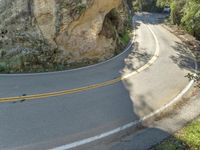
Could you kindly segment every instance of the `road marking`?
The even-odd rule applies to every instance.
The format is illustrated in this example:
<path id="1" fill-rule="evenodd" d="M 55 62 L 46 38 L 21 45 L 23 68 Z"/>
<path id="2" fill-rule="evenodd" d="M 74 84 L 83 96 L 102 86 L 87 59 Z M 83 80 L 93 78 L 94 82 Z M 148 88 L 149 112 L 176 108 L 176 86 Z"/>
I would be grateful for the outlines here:
<path id="1" fill-rule="evenodd" d="M 24 73 L 14 74 L 0 74 L 0 78 L 2 76 L 31 76 L 44 75 L 48 75 L 62 73 L 66 73 L 70 72 L 75 71 L 86 69 L 88 69 L 92 67 L 94 67 L 105 64 L 118 58 L 123 55 L 127 52 L 129 51 L 129 50 L 132 46 L 134 42 L 135 35 L 135 29 L 132 34 L 134 35 L 134 37 L 132 38 L 127 46 L 124 51 L 113 57 L 105 61 L 101 62 L 91 65 L 78 68 L 76 68 L 68 70 L 58 71 L 50 72 L 34 73 L 26 73 L 22 74 Z"/>
<path id="2" fill-rule="evenodd" d="M 150 31 L 152 34 L 155 40 L 156 44 L 156 49 L 154 54 L 150 61 L 149 61 L 143 66 L 135 71 L 128 74 L 122 77 L 122 80 L 128 79 L 129 77 L 134 76 L 134 75 L 139 73 L 143 71 L 149 67 L 153 64 L 154 64 L 158 57 L 159 57 L 160 49 L 159 42 L 155 34 L 152 29 L 148 26 L 147 26 Z"/>
<path id="3" fill-rule="evenodd" d="M 110 85 L 114 84 L 122 80 L 121 79 L 120 77 L 118 78 L 104 82 L 96 84 L 91 85 L 78 88 L 77 88 L 66 90 L 55 92 L 39 94 L 24 96 L 9 97 L 5 98 L 0 98 L 0 102 L 3 103 L 1 102 L 6 102 L 21 101 L 23 99 L 28 100 L 39 99 L 51 97 L 67 95 L 68 94 L 72 94 L 85 91 L 94 89 Z"/>
<path id="4" fill-rule="evenodd" d="M 0 98 L 0 103 L 11 102 L 15 102 L 23 100 L 29 101 L 31 100 L 42 99 L 52 97 L 61 96 L 69 94 L 73 94 L 76 93 L 90 90 L 98 88 L 107 86 L 112 85 L 119 82 L 127 79 L 143 71 L 152 65 L 157 59 L 159 55 L 160 48 L 159 47 L 159 43 L 157 38 L 155 34 L 152 29 L 148 26 L 147 26 L 150 31 L 152 34 L 156 42 L 156 49 L 154 54 L 150 61 L 146 64 L 140 68 L 132 72 L 131 73 L 115 79 L 103 82 L 78 88 L 70 89 L 61 91 L 53 92 L 38 94 L 31 95 L 21 96 L 12 97 Z"/>
<path id="5" fill-rule="evenodd" d="M 108 137 L 126 130 L 130 128 L 138 125 L 154 116 L 158 115 L 159 114 L 168 108 L 172 106 L 178 102 L 184 95 L 185 93 L 189 91 L 189 89 L 193 86 L 194 82 L 194 80 L 191 80 L 187 86 L 173 99 L 168 103 L 164 105 L 160 108 L 145 116 L 140 119 L 127 124 L 112 130 L 95 136 L 71 143 L 58 147 L 57 147 L 50 150 L 68 150 L 70 149 L 79 147 L 83 145 L 88 144 L 95 141 Z M 159 44 L 158 46 L 158 51 L 157 55 L 154 55 L 155 58 L 152 58 L 147 64 L 143 66 L 141 70 L 139 71 L 146 69 L 146 65 L 151 64 L 153 64 L 151 63 L 156 61 L 154 60 L 158 57 L 159 51 Z M 149 28 L 150 30 L 154 36 L 155 39 L 157 39 L 156 35 L 154 33 L 150 27 Z M 195 70 L 198 70 L 198 65 L 196 61 L 195 62 Z M 128 74 L 125 78 L 125 79 L 130 77 Z M 158 44 L 158 40 L 156 40 L 157 45 Z M 193 74 L 196 75 L 196 73 Z"/>
<path id="6" fill-rule="evenodd" d="M 174 104 L 190 89 L 194 82 L 195 81 L 191 81 L 174 99 L 167 104 L 162 107 L 159 109 L 140 119 L 127 124 L 112 130 L 95 136 L 85 139 L 68 144 L 58 147 L 51 149 L 52 150 L 68 150 L 74 148 L 76 148 L 83 145 L 88 144 L 95 141 L 108 137 L 123 131 L 140 124 L 141 123 L 154 116 L 160 114 L 160 113 L 168 108 Z"/>

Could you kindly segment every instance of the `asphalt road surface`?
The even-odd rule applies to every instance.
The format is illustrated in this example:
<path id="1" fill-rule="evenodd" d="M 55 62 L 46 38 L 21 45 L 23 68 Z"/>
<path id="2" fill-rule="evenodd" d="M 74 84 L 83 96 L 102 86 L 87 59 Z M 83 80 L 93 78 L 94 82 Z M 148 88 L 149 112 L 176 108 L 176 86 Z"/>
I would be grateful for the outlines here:
<path id="1" fill-rule="evenodd" d="M 187 49 L 183 47 L 181 41 L 161 26 L 159 22 L 162 16 L 158 14 L 138 14 L 132 19 L 136 23 L 136 41 L 135 46 L 131 47 L 125 52 L 118 57 L 104 63 L 94 66 L 77 70 L 45 74 L 13 75 L 0 75 L 0 149 L 27 149 L 40 150 L 54 148 L 103 133 L 124 125 L 150 113 L 167 103 L 177 95 L 190 82 L 184 76 L 195 68 L 195 63 L 188 57 L 184 54 Z M 6 102 L 3 100 L 9 97 L 13 97 L 25 95 L 35 95 L 45 93 L 50 93 L 65 90 L 75 89 L 96 84 L 100 84 L 127 75 L 141 67 L 153 57 L 157 47 L 159 51 L 159 55 L 155 62 L 146 69 L 125 79 L 114 82 L 105 86 L 95 86 L 90 89 L 62 95 L 52 96 L 50 95 L 45 98 L 39 97 L 28 101 Z"/>

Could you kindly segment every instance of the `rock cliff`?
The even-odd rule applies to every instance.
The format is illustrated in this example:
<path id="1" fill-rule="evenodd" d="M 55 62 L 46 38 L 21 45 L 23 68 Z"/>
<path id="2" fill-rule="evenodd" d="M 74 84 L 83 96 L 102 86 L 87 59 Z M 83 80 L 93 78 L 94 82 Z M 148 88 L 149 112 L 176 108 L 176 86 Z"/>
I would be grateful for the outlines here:
<path id="1" fill-rule="evenodd" d="M 0 71 L 4 71 L 5 69 L 13 71 L 32 71 L 37 70 L 41 71 L 45 68 L 48 70 L 54 68 L 59 69 L 95 63 L 109 58 L 116 54 L 124 45 L 123 37 L 126 31 L 128 15 L 123 3 L 122 0 L 0 0 Z"/>

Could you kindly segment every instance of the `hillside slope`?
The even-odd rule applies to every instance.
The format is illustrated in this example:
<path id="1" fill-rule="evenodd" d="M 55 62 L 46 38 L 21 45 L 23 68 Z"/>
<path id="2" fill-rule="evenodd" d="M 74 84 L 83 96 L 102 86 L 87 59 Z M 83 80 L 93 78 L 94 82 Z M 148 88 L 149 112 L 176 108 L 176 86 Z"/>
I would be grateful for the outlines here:
<path id="1" fill-rule="evenodd" d="M 90 64 L 108 59 L 117 53 L 125 44 L 123 37 L 126 32 L 128 15 L 126 10 L 121 0 L 51 0 L 0 0 L 0 72 L 19 72 L 42 71 L 46 70 L 67 68 L 83 65 Z"/>

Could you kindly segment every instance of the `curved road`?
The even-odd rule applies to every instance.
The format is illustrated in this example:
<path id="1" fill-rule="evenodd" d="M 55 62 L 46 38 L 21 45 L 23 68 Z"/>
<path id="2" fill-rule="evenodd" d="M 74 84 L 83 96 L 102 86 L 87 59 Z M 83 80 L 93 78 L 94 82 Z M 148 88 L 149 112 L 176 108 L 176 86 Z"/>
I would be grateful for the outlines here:
<path id="1" fill-rule="evenodd" d="M 170 33 L 159 24 L 160 15 L 152 14 L 137 14 L 133 20 L 137 23 L 135 51 L 132 47 L 118 57 L 107 62 L 90 67 L 77 70 L 46 74 L 14 75 L 0 75 L 0 149 L 46 149 L 53 148 L 94 136 L 106 132 L 134 121 L 152 112 L 172 100 L 189 82 L 184 76 L 194 68 L 195 64 L 190 58 L 182 57 L 183 50 L 188 51 L 182 45 L 180 40 Z M 6 102 L 4 100 L 11 97 L 31 95 L 61 91 L 104 83 L 114 79 L 118 81 L 100 87 L 95 86 L 87 90 L 82 90 L 72 93 L 44 98 L 38 98 L 28 101 Z M 142 71 L 130 76 L 131 73 L 146 64 L 154 55 L 158 47 L 159 53 L 159 57 L 155 60 L 153 65 Z M 128 78 L 122 78 L 128 76 Z"/>

